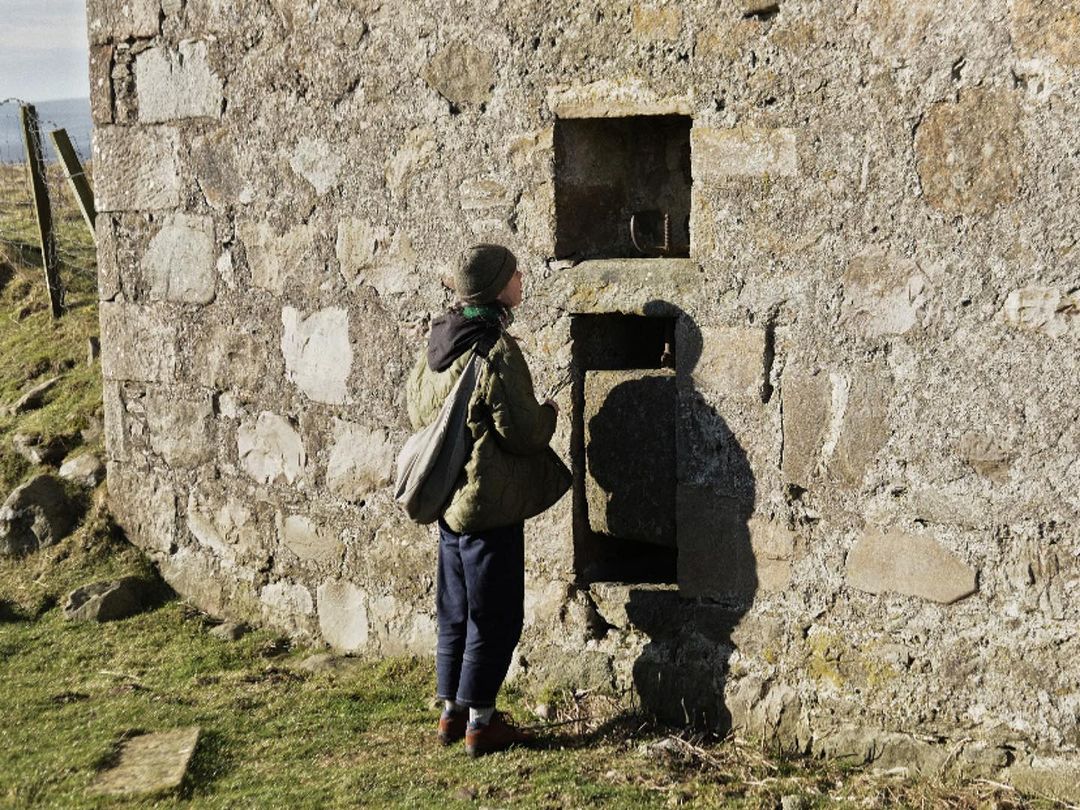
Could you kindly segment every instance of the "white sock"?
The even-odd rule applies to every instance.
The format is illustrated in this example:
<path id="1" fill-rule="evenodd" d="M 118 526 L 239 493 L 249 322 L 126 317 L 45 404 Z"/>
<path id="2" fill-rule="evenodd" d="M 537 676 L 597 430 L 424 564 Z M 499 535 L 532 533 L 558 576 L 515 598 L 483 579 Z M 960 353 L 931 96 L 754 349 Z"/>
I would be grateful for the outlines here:
<path id="1" fill-rule="evenodd" d="M 466 707 L 453 700 L 444 700 L 444 711 L 451 713 L 459 713 L 465 711 Z"/>
<path id="2" fill-rule="evenodd" d="M 488 725 L 495 710 L 494 706 L 490 707 L 482 708 L 469 707 L 469 722 L 476 725 Z"/>

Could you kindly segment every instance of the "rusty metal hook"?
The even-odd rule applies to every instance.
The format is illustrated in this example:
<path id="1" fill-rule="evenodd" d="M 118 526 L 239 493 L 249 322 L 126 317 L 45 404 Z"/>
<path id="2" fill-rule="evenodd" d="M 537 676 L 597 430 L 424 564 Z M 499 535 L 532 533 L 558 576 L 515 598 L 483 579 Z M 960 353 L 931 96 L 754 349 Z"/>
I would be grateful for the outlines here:
<path id="1" fill-rule="evenodd" d="M 671 251 L 671 222 L 670 215 L 666 212 L 662 212 L 663 222 L 663 240 L 662 244 L 650 247 L 643 247 L 638 238 L 637 222 L 639 215 L 661 212 L 642 211 L 631 213 L 629 224 L 630 238 L 635 248 L 642 254 L 647 256 L 652 254 L 665 255 Z"/>

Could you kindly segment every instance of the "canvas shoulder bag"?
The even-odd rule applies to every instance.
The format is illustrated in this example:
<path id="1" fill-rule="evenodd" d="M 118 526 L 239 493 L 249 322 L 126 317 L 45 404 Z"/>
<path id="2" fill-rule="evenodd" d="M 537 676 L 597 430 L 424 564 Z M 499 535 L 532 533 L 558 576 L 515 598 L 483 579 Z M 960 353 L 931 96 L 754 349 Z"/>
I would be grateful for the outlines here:
<path id="1" fill-rule="evenodd" d="M 421 524 L 428 524 L 438 519 L 451 495 L 459 475 L 467 460 L 470 446 L 467 423 L 468 408 L 484 358 L 475 350 L 433 422 L 408 438 L 398 458 L 394 497 L 404 508 L 410 519 Z"/>

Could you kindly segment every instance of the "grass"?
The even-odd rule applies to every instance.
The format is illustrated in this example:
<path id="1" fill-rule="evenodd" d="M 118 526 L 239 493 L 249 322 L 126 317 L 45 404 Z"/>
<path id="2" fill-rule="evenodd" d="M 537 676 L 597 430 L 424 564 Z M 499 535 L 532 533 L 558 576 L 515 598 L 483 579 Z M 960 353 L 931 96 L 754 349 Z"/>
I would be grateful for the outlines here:
<path id="1" fill-rule="evenodd" d="M 27 226 L 28 208 L 0 206 L 0 316 L 0 435 L 6 437 L 0 445 L 0 492 L 6 492 L 30 474 L 29 465 L 11 448 L 10 437 L 19 432 L 37 437 L 43 442 L 57 441 L 68 453 L 87 443 L 80 431 L 101 418 L 101 381 L 99 367 L 87 364 L 88 338 L 98 335 L 96 275 L 93 240 L 64 188 L 64 196 L 52 195 L 61 254 L 60 275 L 66 290 L 66 313 L 56 321 L 51 315 L 33 226 Z M 43 408 L 16 415 L 9 414 L 6 409 L 33 385 L 59 375 L 61 381 L 46 396 Z M 17 200 L 26 193 L 17 167 L 0 166 L 0 199 Z M 91 438 L 87 449 L 101 451 L 101 437 Z"/>
<path id="2" fill-rule="evenodd" d="M 556 695 L 555 724 L 545 730 L 539 750 L 513 751 L 472 762 L 458 745 L 446 750 L 434 744 L 433 671 L 429 659 L 356 660 L 337 672 L 310 673 L 297 665 L 316 650 L 292 648 L 271 631 L 259 630 L 231 643 L 208 634 L 213 621 L 173 597 L 130 619 L 101 625 L 67 622 L 60 607 L 67 593 L 78 585 L 127 574 L 154 577 L 149 564 L 111 523 L 103 486 L 86 498 L 88 511 L 82 526 L 60 543 L 22 559 L 0 559 L 0 807 L 293 808 L 412 807 L 669 807 L 683 805 L 775 809 L 784 795 L 799 794 L 807 807 L 906 807 L 1001 808 L 1036 806 L 1009 789 L 988 783 L 944 785 L 899 774 L 878 775 L 805 759 L 775 757 L 737 740 L 719 741 L 666 732 L 596 696 Z M 97 332 L 92 250 L 72 237 L 85 259 L 62 268 L 70 310 L 58 322 L 50 318 L 33 249 L 18 241 L 0 256 L 0 407 L 46 376 L 62 376 L 40 409 L 16 416 L 0 415 L 0 497 L 33 471 L 9 447 L 15 431 L 61 440 L 71 449 L 88 442 L 82 431 L 101 414 L 99 369 L 84 362 L 86 339 Z M 121 741 L 134 734 L 191 725 L 203 729 L 191 769 L 177 793 L 124 801 L 95 797 L 89 789 L 98 773 L 114 759 Z M 519 720 L 538 723 L 529 710 L 537 698 L 509 689 L 505 701 Z M 90 434 L 89 449 L 101 451 L 100 438 Z M 12 232 L 0 210 L 0 234 Z"/>

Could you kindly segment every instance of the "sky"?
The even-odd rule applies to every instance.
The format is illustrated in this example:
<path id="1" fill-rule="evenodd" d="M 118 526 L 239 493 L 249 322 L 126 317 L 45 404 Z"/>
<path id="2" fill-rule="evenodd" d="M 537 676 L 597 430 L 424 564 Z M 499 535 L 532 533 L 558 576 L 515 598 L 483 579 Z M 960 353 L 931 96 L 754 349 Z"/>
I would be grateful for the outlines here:
<path id="1" fill-rule="evenodd" d="M 33 103 L 55 99 L 84 98 L 89 95 L 88 60 L 88 43 L 86 27 L 86 0 L 0 0 L 0 100 L 13 97 Z"/>

